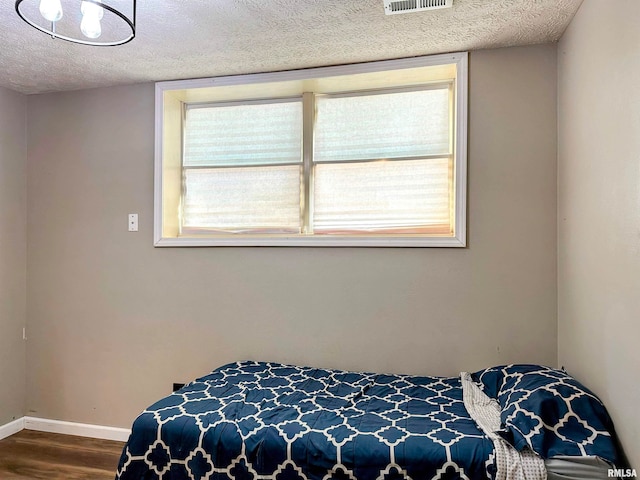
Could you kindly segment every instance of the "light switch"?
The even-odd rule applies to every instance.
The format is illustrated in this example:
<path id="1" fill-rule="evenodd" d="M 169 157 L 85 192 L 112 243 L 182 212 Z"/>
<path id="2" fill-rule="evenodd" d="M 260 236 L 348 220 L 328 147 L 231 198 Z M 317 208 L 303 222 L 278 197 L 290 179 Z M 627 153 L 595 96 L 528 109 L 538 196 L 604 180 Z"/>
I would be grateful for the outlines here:
<path id="1" fill-rule="evenodd" d="M 129 232 L 137 232 L 138 230 L 138 214 L 133 213 L 135 214 L 129 214 L 128 217 L 128 228 Z"/>

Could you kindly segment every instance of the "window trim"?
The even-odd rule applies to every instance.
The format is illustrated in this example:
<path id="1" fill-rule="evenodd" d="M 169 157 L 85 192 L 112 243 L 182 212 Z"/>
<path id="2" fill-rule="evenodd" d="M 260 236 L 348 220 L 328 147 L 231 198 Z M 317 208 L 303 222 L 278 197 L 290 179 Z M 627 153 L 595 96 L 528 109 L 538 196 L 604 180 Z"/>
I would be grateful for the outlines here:
<path id="1" fill-rule="evenodd" d="M 158 82 L 155 87 L 155 153 L 154 176 L 154 247 L 255 246 L 361 247 L 466 247 L 467 239 L 467 148 L 468 126 L 468 52 L 455 53 L 330 67 L 323 67 L 280 72 L 230 76 L 189 80 Z M 455 198 L 454 227 L 455 236 L 425 236 L 408 234 L 401 236 L 377 236 L 343 235 L 338 236 L 266 235 L 239 236 L 235 234 L 191 237 L 163 236 L 164 168 L 165 93 L 178 90 L 187 90 L 211 87 L 257 85 L 264 83 L 283 82 L 406 69 L 455 64 L 457 76 L 454 88 L 455 100 L 455 141 L 453 146 L 454 164 L 454 194 Z M 303 142 L 308 141 L 312 132 L 303 131 Z M 303 165 L 310 164 L 311 159 L 303 159 Z"/>

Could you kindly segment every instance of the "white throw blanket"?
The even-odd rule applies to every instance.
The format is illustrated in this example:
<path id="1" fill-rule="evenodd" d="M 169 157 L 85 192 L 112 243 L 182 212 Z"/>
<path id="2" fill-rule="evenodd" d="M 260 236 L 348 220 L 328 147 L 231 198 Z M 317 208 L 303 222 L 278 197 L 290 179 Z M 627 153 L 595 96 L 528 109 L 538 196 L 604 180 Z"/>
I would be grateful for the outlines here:
<path id="1" fill-rule="evenodd" d="M 527 447 L 522 452 L 518 452 L 514 447 L 496 433 L 500 428 L 500 407 L 496 401 L 488 397 L 473 381 L 470 374 L 462 371 L 461 375 L 464 405 L 470 415 L 486 435 L 492 440 L 494 445 L 496 466 L 497 470 L 495 480 L 547 480 L 547 475 L 543 459 Z"/>

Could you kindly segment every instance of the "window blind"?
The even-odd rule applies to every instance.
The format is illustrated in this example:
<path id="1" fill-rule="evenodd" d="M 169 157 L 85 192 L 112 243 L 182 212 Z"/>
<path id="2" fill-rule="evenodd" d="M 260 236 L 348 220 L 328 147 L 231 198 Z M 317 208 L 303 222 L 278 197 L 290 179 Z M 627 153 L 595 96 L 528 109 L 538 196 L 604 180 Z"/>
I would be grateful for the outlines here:
<path id="1" fill-rule="evenodd" d="M 190 169 L 185 171 L 185 194 L 183 198 L 183 231 L 194 231 L 201 229 L 234 233 L 300 233 L 300 184 L 301 166 L 292 166 L 273 166 L 209 169 Z"/>
<path id="2" fill-rule="evenodd" d="M 207 166 L 232 166 L 291 163 L 301 162 L 302 116 L 302 106 L 301 99 L 268 103 L 259 103 L 200 106 L 190 107 L 186 109 L 183 167 Z"/>
<path id="3" fill-rule="evenodd" d="M 314 158 L 316 162 L 413 157 L 450 154 L 450 97 L 448 84 L 427 90 L 397 92 L 350 96 L 317 96 L 316 101 L 317 116 L 315 127 L 315 141 Z"/>
<path id="4" fill-rule="evenodd" d="M 355 163 L 318 164 L 315 169 L 314 198 L 314 232 L 318 234 L 343 234 L 363 232 L 394 233 L 451 234 L 451 189 L 450 185 L 451 163 L 447 157 L 437 159 L 400 161 L 382 161 Z"/>

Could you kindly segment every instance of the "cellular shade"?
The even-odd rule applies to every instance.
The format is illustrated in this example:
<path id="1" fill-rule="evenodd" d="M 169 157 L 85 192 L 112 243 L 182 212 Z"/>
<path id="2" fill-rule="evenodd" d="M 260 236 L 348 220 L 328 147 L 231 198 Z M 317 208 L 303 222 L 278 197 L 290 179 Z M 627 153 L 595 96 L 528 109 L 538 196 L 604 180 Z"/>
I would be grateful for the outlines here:
<path id="1" fill-rule="evenodd" d="M 314 168 L 314 202 L 313 227 L 316 234 L 340 234 L 366 232 L 409 234 L 451 234 L 453 224 L 451 203 L 452 195 L 450 178 L 451 174 L 451 162 L 449 158 L 438 159 L 383 161 L 352 163 L 317 164 Z"/>
<path id="2" fill-rule="evenodd" d="M 317 117 L 315 127 L 314 161 L 318 162 L 350 160 L 397 158 L 446 154 L 450 154 L 450 97 L 448 84 L 438 88 L 434 87 L 426 90 L 368 94 L 353 96 L 319 96 L 316 100 Z"/>
<path id="3" fill-rule="evenodd" d="M 302 114 L 302 104 L 299 99 L 291 101 L 279 101 L 271 103 L 259 103 L 199 106 L 190 107 L 186 110 L 183 167 L 279 164 L 301 162 Z"/>
<path id="4" fill-rule="evenodd" d="M 301 229 L 300 224 L 300 184 L 301 166 L 279 166 L 202 169 L 188 169 L 184 170 L 183 231 L 206 230 L 237 233 L 299 233 Z"/>

